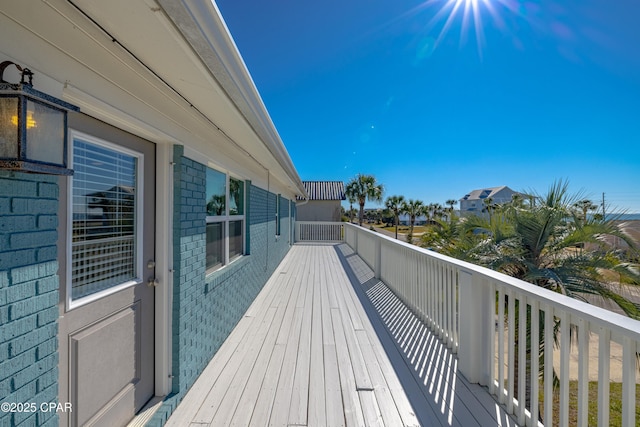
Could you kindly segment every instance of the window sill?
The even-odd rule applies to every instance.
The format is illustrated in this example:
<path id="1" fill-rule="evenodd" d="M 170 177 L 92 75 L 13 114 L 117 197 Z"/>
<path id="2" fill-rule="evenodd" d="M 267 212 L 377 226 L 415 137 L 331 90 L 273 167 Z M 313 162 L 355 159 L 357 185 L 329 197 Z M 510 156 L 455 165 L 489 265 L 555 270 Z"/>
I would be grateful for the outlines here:
<path id="1" fill-rule="evenodd" d="M 206 271 L 205 276 L 205 280 L 208 284 L 211 280 L 209 279 L 214 279 L 228 271 L 232 270 L 236 270 L 236 266 L 240 267 L 250 260 L 249 255 L 240 255 L 232 259 L 229 263 L 218 268 Z M 236 271 L 231 271 L 232 273 Z"/>

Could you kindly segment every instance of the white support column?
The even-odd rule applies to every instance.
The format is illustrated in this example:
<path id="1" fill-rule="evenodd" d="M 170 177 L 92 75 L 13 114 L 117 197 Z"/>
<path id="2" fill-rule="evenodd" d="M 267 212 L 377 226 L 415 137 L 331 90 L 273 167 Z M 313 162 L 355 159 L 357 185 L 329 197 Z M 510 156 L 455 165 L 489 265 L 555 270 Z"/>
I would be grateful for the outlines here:
<path id="1" fill-rule="evenodd" d="M 155 291 L 155 395 L 160 396 L 168 395 L 171 391 L 172 381 L 170 376 L 172 368 L 172 325 L 173 267 L 173 235 L 166 230 L 173 230 L 173 174 L 174 164 L 172 144 L 157 144 L 156 149 L 156 235 L 155 278 L 159 281 Z"/>
<path id="2" fill-rule="evenodd" d="M 490 336 L 485 326 L 489 323 L 488 319 L 495 304 L 490 295 L 482 285 L 482 281 L 475 277 L 471 272 L 460 270 L 459 272 L 460 330 L 458 355 L 460 371 L 469 382 L 488 386 L 489 378 L 490 349 L 493 343 L 488 341 Z"/>

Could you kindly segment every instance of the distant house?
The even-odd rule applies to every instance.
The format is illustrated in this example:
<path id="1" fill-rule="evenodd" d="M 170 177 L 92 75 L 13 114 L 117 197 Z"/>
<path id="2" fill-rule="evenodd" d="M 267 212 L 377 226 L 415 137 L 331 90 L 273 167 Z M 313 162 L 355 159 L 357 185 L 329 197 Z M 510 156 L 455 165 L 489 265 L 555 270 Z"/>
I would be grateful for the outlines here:
<path id="1" fill-rule="evenodd" d="M 308 202 L 297 207 L 297 221 L 341 221 L 341 201 L 346 199 L 344 184 L 342 181 L 303 181 L 303 184 L 309 196 Z"/>
<path id="2" fill-rule="evenodd" d="M 495 205 L 510 202 L 514 194 L 520 194 L 506 186 L 502 186 L 498 187 L 494 187 L 478 189 L 474 190 L 467 194 L 459 200 L 460 204 L 460 216 L 477 215 L 487 215 L 487 200 L 490 200 L 490 204 Z"/>
<path id="3" fill-rule="evenodd" d="M 399 225 L 403 225 L 407 226 L 410 225 L 410 216 L 407 214 L 400 214 L 398 217 L 398 221 Z M 414 225 L 422 225 L 426 224 L 427 221 L 427 217 L 425 215 L 421 215 L 416 217 Z"/>

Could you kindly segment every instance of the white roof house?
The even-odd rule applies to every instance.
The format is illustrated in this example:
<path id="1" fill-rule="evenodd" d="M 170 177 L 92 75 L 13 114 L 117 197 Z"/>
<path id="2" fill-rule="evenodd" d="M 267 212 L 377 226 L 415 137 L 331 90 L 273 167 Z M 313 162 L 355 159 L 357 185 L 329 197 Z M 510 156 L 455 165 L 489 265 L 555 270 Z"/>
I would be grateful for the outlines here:
<path id="1" fill-rule="evenodd" d="M 492 205 L 510 202 L 512 199 L 513 195 L 518 193 L 506 186 L 500 186 L 498 187 L 492 187 L 476 189 L 467 194 L 459 200 L 460 204 L 460 210 L 461 216 L 472 215 L 482 215 L 486 213 L 486 200 L 490 200 Z"/>

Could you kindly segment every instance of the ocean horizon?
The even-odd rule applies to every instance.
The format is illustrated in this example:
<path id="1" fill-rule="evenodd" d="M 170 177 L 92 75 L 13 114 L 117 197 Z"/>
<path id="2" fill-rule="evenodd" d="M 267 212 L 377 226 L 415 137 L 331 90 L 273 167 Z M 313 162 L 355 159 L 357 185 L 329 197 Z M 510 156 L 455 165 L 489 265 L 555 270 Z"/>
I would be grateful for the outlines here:
<path id="1" fill-rule="evenodd" d="M 640 220 L 640 213 L 609 213 L 611 214 L 607 214 L 607 219 L 622 220 L 627 220 L 625 221 L 634 220 Z"/>

